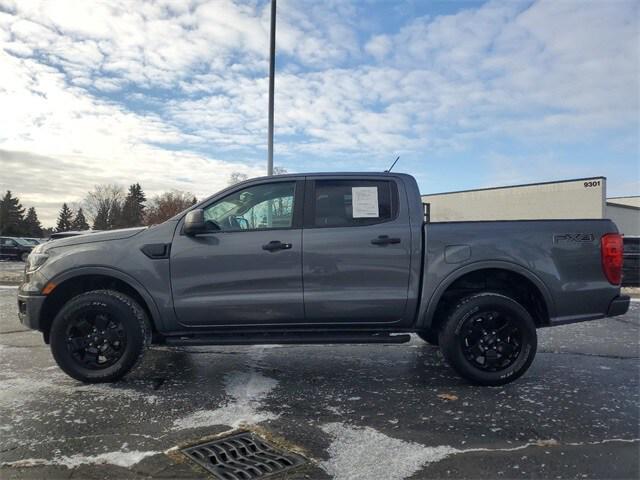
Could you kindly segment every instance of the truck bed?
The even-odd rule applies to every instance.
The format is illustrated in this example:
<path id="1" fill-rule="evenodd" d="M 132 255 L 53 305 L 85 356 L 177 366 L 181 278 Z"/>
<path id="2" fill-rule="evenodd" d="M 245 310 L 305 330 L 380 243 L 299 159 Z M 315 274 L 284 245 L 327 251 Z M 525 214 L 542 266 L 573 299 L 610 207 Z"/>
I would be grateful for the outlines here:
<path id="1" fill-rule="evenodd" d="M 430 323 L 438 300 L 446 289 L 470 271 L 506 269 L 525 278 L 538 288 L 546 304 L 548 325 L 568 323 L 605 317 L 611 302 L 618 296 L 619 287 L 610 283 L 603 273 L 600 242 L 602 236 L 608 233 L 617 233 L 617 228 L 612 221 L 604 219 L 582 219 L 578 220 L 534 220 L 500 221 L 448 222 L 424 224 L 423 231 L 425 250 L 422 290 L 423 306 L 417 321 Z"/>

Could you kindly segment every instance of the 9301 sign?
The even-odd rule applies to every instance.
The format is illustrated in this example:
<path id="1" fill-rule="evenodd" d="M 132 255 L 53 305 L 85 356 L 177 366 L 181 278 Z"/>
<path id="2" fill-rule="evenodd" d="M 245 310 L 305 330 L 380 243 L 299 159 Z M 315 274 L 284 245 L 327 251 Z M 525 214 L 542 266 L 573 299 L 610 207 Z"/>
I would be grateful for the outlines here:
<path id="1" fill-rule="evenodd" d="M 593 187 L 597 187 L 601 185 L 601 181 L 599 180 L 595 180 L 591 181 L 585 181 L 584 183 L 584 187 L 587 188 Z"/>

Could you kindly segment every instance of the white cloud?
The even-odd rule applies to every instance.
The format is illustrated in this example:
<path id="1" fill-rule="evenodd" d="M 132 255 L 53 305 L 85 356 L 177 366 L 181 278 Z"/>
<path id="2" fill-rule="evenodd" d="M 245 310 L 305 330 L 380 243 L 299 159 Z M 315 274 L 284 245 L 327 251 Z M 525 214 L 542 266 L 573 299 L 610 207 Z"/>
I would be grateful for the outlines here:
<path id="1" fill-rule="evenodd" d="M 53 223 L 61 203 L 79 201 L 92 186 L 99 183 L 119 183 L 125 185 L 140 181 L 149 195 L 173 188 L 191 191 L 200 197 L 206 196 L 224 187 L 231 172 L 241 171 L 251 176 L 262 175 L 261 169 L 248 162 L 225 162 L 184 150 L 178 151 L 163 148 L 157 144 L 190 142 L 189 136 L 164 122 L 158 116 L 135 114 L 118 105 L 96 99 L 87 95 L 81 88 L 67 86 L 63 74 L 29 59 L 18 59 L 0 52 L 0 71 L 6 72 L 0 94 L 4 106 L 12 115 L 0 115 L 0 164 L 2 168 L 0 189 L 13 189 L 25 205 L 36 205 L 45 224 Z"/>
<path id="2" fill-rule="evenodd" d="M 375 35 L 366 43 L 365 48 L 366 52 L 375 57 L 379 61 L 383 60 L 391 51 L 393 46 L 391 39 L 386 35 Z"/>
<path id="3" fill-rule="evenodd" d="M 478 140 L 511 140 L 534 144 L 574 143 L 615 130 L 616 145 L 637 145 L 640 69 L 638 3 L 631 1 L 581 3 L 572 1 L 491 2 L 450 15 L 411 18 L 395 31 L 378 31 L 362 24 L 372 7 L 350 3 L 282 0 L 278 5 L 278 56 L 276 86 L 276 153 L 283 164 L 316 155 L 355 165 L 372 155 L 390 157 L 395 152 L 419 157 L 425 152 L 472 149 Z M 142 182 L 148 193 L 170 188 L 190 189 L 200 197 L 221 187 L 232 169 L 254 175 L 260 173 L 266 138 L 267 74 L 269 3 L 264 1 L 201 0 L 140 2 L 114 1 L 50 1 L 0 2 L 0 142 L 2 169 L 0 187 L 14 189 L 26 204 L 42 205 L 44 220 L 53 221 L 55 204 L 79 199 L 95 182 Z M 4 172 L 17 161 L 33 163 L 28 175 Z M 184 172 L 198 172 L 192 185 L 175 179 L 190 175 Z M 625 132 L 636 127 L 633 141 Z"/>

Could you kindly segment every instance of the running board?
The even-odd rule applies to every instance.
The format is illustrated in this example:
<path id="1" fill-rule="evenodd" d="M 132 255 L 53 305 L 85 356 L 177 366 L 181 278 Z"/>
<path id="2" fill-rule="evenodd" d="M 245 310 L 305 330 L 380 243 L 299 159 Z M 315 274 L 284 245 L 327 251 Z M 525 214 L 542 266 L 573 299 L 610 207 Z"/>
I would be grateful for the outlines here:
<path id="1" fill-rule="evenodd" d="M 279 333 L 265 334 L 247 333 L 247 334 L 204 336 L 191 336 L 165 337 L 163 343 L 172 346 L 194 346 L 217 345 L 255 345 L 278 344 L 369 344 L 373 343 L 380 344 L 399 344 L 409 342 L 411 338 L 409 334 L 400 334 L 392 335 L 384 333 L 371 333 L 361 334 L 355 333 L 341 334 L 330 333 L 326 334 L 310 333 Z"/>

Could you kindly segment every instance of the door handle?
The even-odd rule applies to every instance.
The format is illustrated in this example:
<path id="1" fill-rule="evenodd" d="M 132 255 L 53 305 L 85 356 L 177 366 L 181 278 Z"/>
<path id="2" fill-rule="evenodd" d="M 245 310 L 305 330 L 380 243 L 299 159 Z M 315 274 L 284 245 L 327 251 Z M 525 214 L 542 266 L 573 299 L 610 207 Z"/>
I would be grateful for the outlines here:
<path id="1" fill-rule="evenodd" d="M 398 244 L 402 241 L 401 240 L 400 238 L 392 238 L 386 235 L 380 235 L 375 239 L 371 240 L 371 243 L 375 245 L 382 246 L 383 246 L 391 244 Z"/>
<path id="2" fill-rule="evenodd" d="M 262 249 L 265 250 L 272 252 L 273 251 L 290 249 L 292 248 L 292 244 L 288 243 L 284 243 L 280 241 L 272 241 L 262 246 Z"/>

